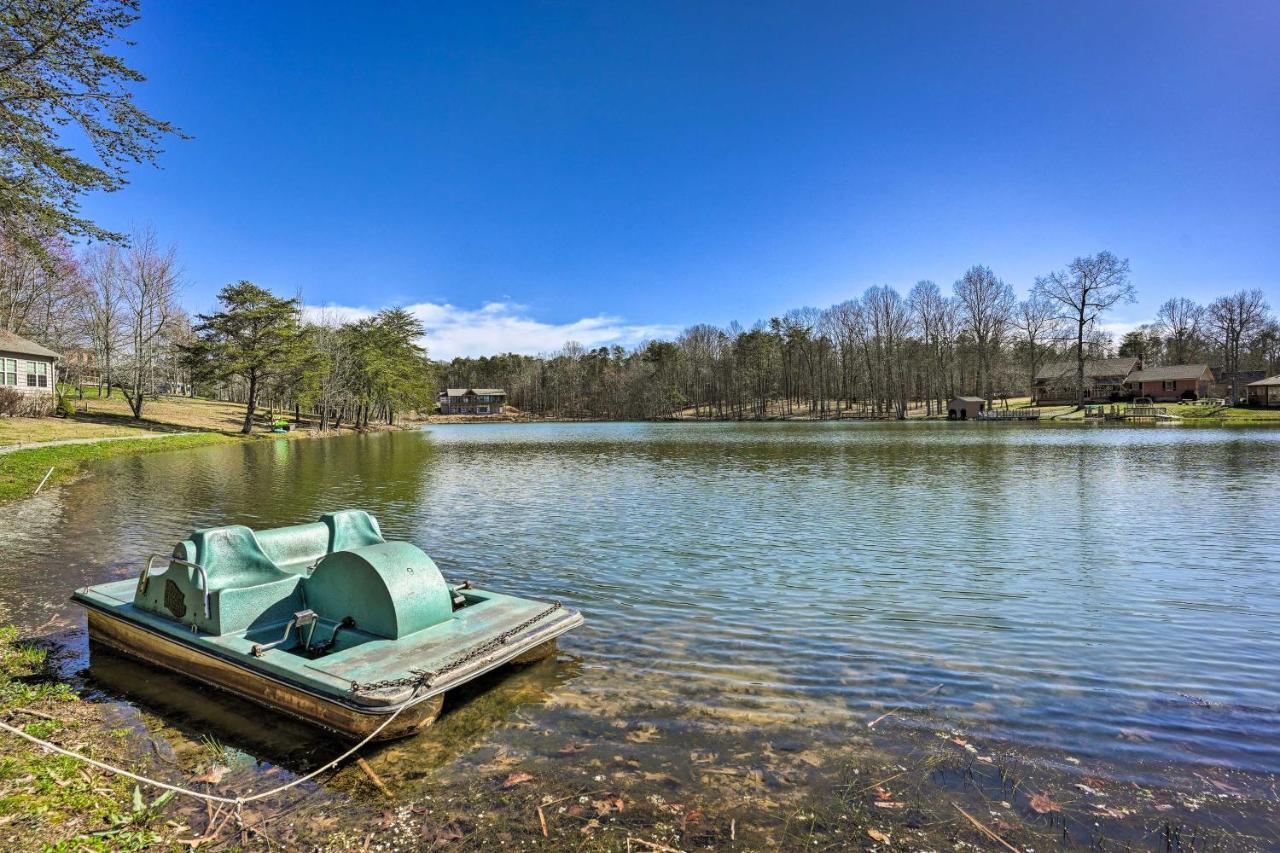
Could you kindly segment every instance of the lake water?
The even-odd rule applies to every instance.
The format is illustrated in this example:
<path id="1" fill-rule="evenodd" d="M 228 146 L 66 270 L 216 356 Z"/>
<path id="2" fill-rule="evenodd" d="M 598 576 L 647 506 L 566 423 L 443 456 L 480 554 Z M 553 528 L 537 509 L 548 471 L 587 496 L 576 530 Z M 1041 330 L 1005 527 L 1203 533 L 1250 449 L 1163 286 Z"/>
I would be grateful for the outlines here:
<path id="1" fill-rule="evenodd" d="M 424 736 L 388 748 L 382 771 L 402 784 L 473 771 L 507 750 L 537 751 L 527 731 L 569 736 L 677 775 L 716 737 L 804 739 L 806 748 L 836 748 L 890 709 L 899 732 L 960 731 L 984 750 L 1011 749 L 1062 765 L 1092 765 L 1113 780 L 1157 785 L 1178 774 L 1280 774 L 1280 432 L 1255 430 L 846 423 L 769 424 L 555 424 L 448 426 L 323 441 L 266 442 L 115 459 L 82 481 L 14 507 L 0 537 L 0 601 L 5 619 L 29 628 L 61 624 L 71 672 L 85 668 L 82 620 L 65 602 L 72 587 L 135 573 L 144 554 L 168 549 L 194 527 L 235 522 L 264 527 L 314 520 L 324 510 L 361 506 L 377 515 L 388 537 L 412 539 L 432 555 L 449 579 L 565 603 L 584 612 L 587 624 L 562 640 L 560 661 L 497 679 Z M 298 753 L 299 730 L 207 693 L 182 696 L 167 678 L 110 661 L 93 685 L 128 714 L 135 701 L 185 736 L 213 729 L 248 753 L 296 769 L 317 751 Z"/>

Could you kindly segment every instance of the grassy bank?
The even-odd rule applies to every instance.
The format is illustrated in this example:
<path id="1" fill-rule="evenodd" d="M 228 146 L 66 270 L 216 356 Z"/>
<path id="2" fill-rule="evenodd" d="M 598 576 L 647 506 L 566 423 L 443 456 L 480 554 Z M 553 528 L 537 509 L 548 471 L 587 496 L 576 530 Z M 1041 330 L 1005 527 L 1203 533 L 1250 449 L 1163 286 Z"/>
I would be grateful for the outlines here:
<path id="1" fill-rule="evenodd" d="M 86 465 L 93 462 L 124 455 L 198 447 L 241 440 L 232 436 L 216 433 L 186 433 L 156 438 L 142 438 L 105 441 L 99 443 L 37 447 L 0 455 L 0 504 L 30 497 L 48 473 L 46 488 L 73 478 L 82 473 Z"/>
<path id="2" fill-rule="evenodd" d="M 11 850 L 138 850 L 154 845 L 173 846 L 173 827 L 159 816 L 170 799 L 136 789 L 131 783 L 69 758 L 48 753 L 4 732 L 0 737 L 0 844 Z M 72 745 L 96 758 L 128 766 L 130 730 L 110 728 L 101 717 L 100 706 L 82 702 L 74 691 L 48 673 L 46 650 L 18 641 L 15 629 L 0 626 L 0 699 L 7 722 L 34 736 Z"/>
<path id="3" fill-rule="evenodd" d="M 1215 407 L 1187 405 L 1177 405 L 1169 407 L 1171 412 L 1189 423 L 1211 425 L 1244 425 L 1251 424 L 1280 426 L 1280 408 Z"/>
<path id="4" fill-rule="evenodd" d="M 79 475 L 88 463 L 124 455 L 180 449 L 263 438 L 293 439 L 355 432 L 348 424 L 339 431 L 321 432 L 305 418 L 287 434 L 270 433 L 270 419 L 282 413 L 259 410 L 255 416 L 254 433 L 247 437 L 240 433 L 244 418 L 244 404 L 196 398 L 163 396 L 146 402 L 142 418 L 135 418 L 120 392 L 100 397 L 96 388 L 87 388 L 82 398 L 70 387 L 61 390 L 74 403 L 75 413 L 71 417 L 0 417 L 0 449 L 62 441 L 96 442 L 92 443 L 27 447 L 0 454 L 0 505 L 31 496 L 48 473 L 45 489 Z M 387 429 L 380 425 L 370 429 Z"/>

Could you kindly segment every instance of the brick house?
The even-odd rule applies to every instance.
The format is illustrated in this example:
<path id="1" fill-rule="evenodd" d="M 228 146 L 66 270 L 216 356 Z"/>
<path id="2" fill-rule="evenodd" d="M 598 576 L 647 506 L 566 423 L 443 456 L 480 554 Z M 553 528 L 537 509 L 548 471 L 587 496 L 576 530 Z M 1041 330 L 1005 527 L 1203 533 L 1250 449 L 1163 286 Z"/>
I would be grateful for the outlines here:
<path id="1" fill-rule="evenodd" d="M 1213 374 L 1208 364 L 1191 364 L 1154 367 L 1135 371 L 1126 379 L 1125 384 L 1135 397 L 1148 397 L 1154 401 L 1168 402 L 1189 399 L 1198 399 L 1208 396 L 1214 381 Z"/>

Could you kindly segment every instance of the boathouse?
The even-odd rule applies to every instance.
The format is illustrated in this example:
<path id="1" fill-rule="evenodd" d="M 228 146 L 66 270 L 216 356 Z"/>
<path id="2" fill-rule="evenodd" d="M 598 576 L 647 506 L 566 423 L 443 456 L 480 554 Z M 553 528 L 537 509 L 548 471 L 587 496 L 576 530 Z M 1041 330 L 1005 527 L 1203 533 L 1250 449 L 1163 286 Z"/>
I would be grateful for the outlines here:
<path id="1" fill-rule="evenodd" d="M 56 385 L 56 364 L 60 358 L 59 354 L 41 345 L 8 331 L 0 330 L 0 384 L 24 394 L 54 395 Z"/>
<path id="2" fill-rule="evenodd" d="M 1280 374 L 1249 383 L 1246 387 L 1248 405 L 1268 407 L 1280 407 Z"/>
<path id="3" fill-rule="evenodd" d="M 1147 397 L 1154 401 L 1166 402 L 1184 400 L 1196 400 L 1208 395 L 1214 380 L 1212 371 L 1207 364 L 1191 364 L 1154 367 L 1137 370 L 1129 375 L 1124 384 L 1135 397 Z"/>
<path id="4" fill-rule="evenodd" d="M 957 396 L 948 402 L 948 420 L 976 420 L 981 412 L 986 410 L 986 401 L 983 397 L 964 396 Z"/>
<path id="5" fill-rule="evenodd" d="M 462 415 L 476 415 L 485 416 L 502 414 L 506 396 L 504 389 L 490 388 L 449 388 L 438 393 L 438 406 L 441 414 Z"/>

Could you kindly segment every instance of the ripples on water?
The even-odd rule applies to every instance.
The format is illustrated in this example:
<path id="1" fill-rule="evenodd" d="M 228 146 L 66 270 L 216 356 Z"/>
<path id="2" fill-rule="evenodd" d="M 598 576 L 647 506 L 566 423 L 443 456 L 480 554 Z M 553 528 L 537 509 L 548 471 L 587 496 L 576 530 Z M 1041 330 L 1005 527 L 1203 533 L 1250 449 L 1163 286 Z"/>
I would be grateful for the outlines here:
<path id="1" fill-rule="evenodd" d="M 652 724 L 677 733 L 689 720 L 718 719 L 746 726 L 801 723 L 820 738 L 944 684 L 934 703 L 976 735 L 1128 762 L 1211 764 L 1265 772 L 1280 772 L 1280 588 L 1275 579 L 1280 543 L 1280 432 L 835 423 L 831 424 L 629 424 L 434 426 L 419 432 L 311 442 L 269 442 L 115 460 L 88 480 L 17 506 L 1 537 L 0 596 L 10 620 L 34 627 L 62 609 L 71 587 L 131 572 L 145 552 L 167 549 L 193 527 L 232 522 L 266 526 L 312 520 L 325 510 L 354 505 L 376 512 L 389 536 L 411 538 L 433 555 L 447 576 L 530 596 L 562 599 L 589 618 L 562 646 L 580 662 L 544 713 L 626 706 L 643 695 Z"/>

